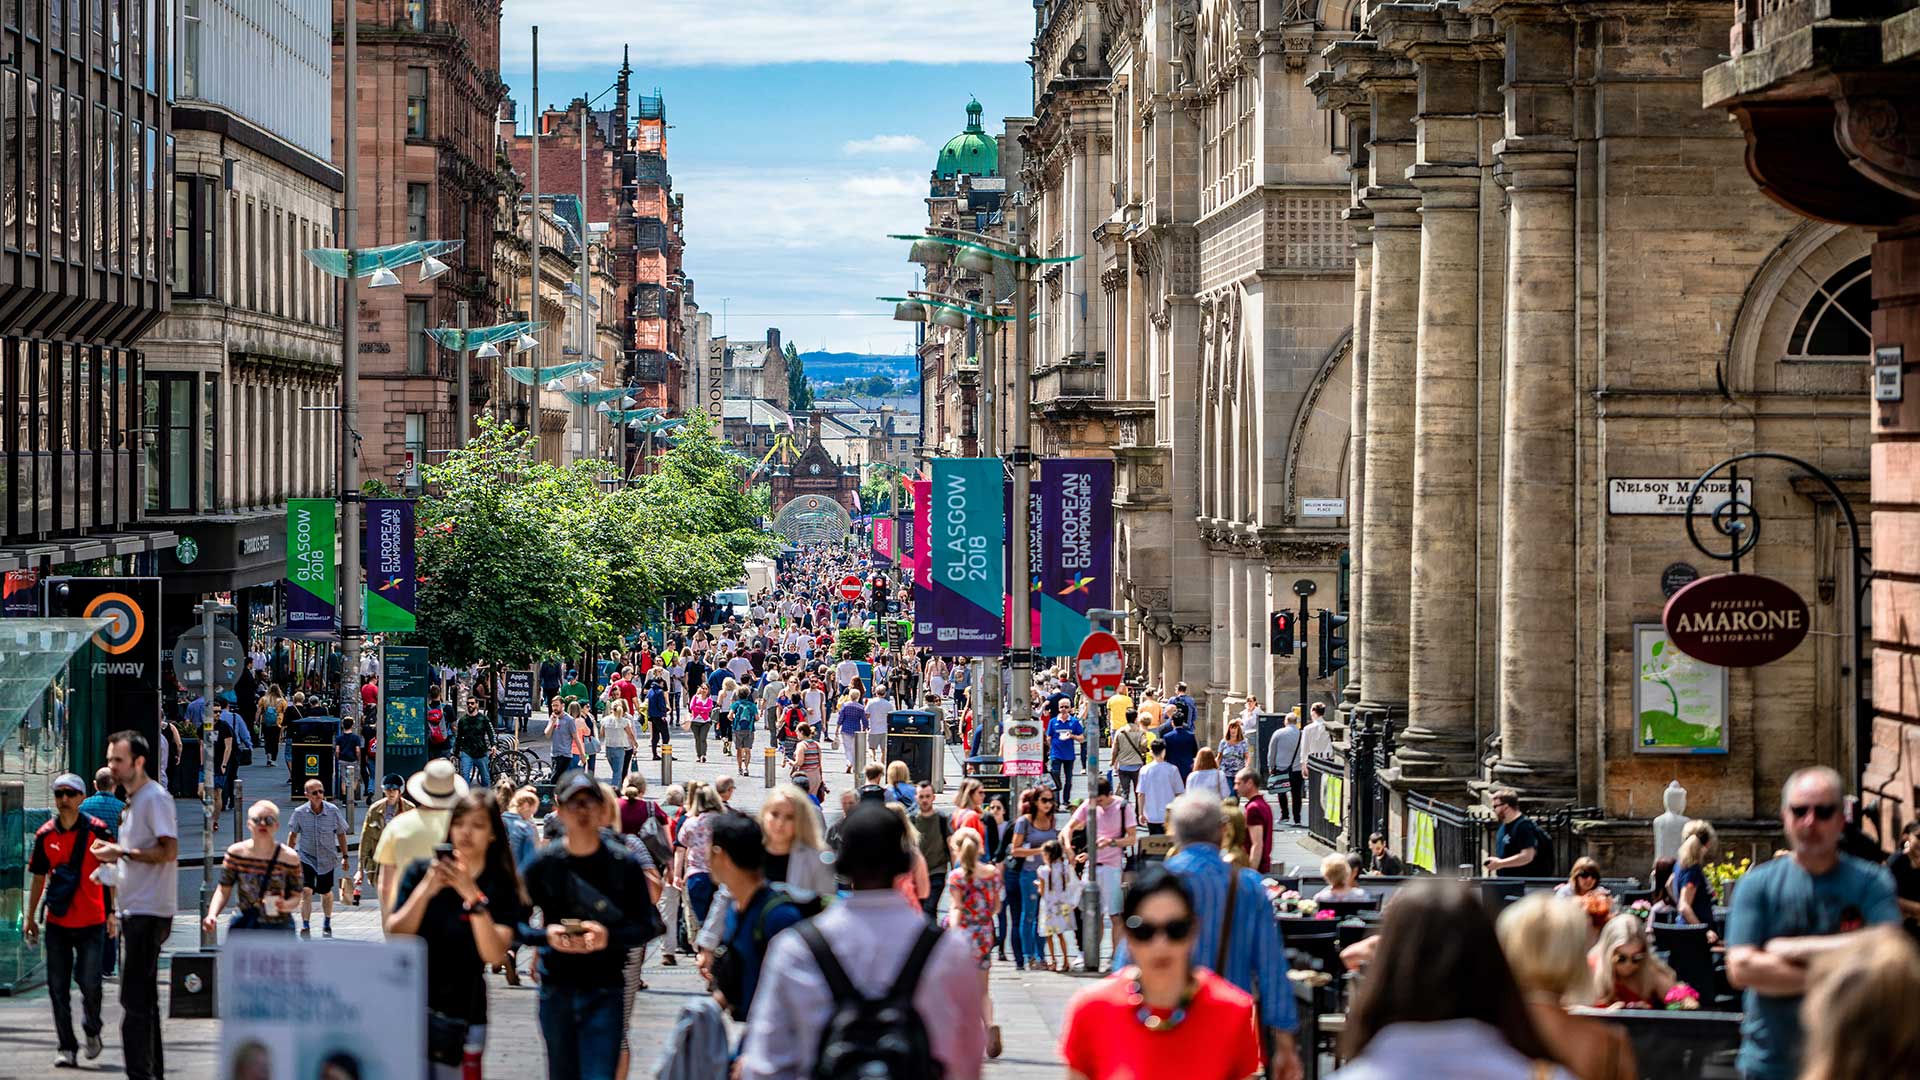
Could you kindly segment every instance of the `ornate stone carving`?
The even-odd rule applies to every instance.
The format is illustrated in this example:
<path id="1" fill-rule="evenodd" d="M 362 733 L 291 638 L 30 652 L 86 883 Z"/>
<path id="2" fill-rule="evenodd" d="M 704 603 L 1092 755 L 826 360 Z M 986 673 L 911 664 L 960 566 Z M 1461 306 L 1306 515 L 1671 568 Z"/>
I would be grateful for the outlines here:
<path id="1" fill-rule="evenodd" d="M 1158 586 L 1138 587 L 1133 589 L 1134 596 L 1142 607 L 1151 612 L 1165 612 L 1171 607 L 1170 588 Z"/>
<path id="2" fill-rule="evenodd" d="M 1856 93 L 1837 97 L 1836 141 L 1855 168 L 1883 185 L 1920 198 L 1920 108 L 1911 92 L 1889 96 Z"/>
<path id="3" fill-rule="evenodd" d="M 1109 293 L 1116 292 L 1124 286 L 1126 275 L 1124 268 L 1120 266 L 1111 266 L 1100 274 L 1100 284 L 1103 290 Z"/>
<path id="4" fill-rule="evenodd" d="M 1341 553 L 1347 548 L 1346 543 L 1341 541 L 1314 541 L 1267 539 L 1258 541 L 1259 554 L 1270 562 L 1294 565 L 1321 565 L 1337 563 Z"/>

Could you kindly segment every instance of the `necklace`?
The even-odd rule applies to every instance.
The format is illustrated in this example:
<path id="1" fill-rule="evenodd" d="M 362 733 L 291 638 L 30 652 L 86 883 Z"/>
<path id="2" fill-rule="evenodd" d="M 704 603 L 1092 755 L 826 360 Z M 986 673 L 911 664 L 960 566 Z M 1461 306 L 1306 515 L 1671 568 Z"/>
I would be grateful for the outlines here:
<path id="1" fill-rule="evenodd" d="M 1169 1032 L 1181 1025 L 1185 1020 L 1196 989 L 1196 982 L 1190 977 L 1183 989 L 1179 1004 L 1164 1018 L 1154 1014 L 1145 1002 L 1138 967 L 1132 969 L 1127 998 L 1127 1003 L 1135 1007 L 1135 1020 L 1150 1032 Z"/>

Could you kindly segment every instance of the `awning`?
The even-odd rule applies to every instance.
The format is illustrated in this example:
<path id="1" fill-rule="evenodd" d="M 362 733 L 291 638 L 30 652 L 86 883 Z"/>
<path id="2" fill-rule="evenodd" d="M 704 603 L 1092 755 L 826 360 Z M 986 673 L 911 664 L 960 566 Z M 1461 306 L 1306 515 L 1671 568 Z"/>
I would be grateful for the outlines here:
<path id="1" fill-rule="evenodd" d="M 23 618 L 0 620 L 0 725 L 10 729 L 38 701 L 62 666 L 94 633 L 113 622 L 110 617 L 92 618 Z"/>

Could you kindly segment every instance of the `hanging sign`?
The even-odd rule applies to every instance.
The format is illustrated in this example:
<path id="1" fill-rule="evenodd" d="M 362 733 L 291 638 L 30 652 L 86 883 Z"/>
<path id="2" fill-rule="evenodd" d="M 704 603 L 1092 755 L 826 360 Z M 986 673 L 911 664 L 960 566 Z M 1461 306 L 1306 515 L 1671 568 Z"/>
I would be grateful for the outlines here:
<path id="1" fill-rule="evenodd" d="M 336 623 L 335 611 L 336 581 L 335 554 L 336 537 L 334 500 L 329 499 L 289 499 L 287 506 L 287 598 L 286 625 L 289 630 L 333 630 Z"/>
<path id="2" fill-rule="evenodd" d="M 910 482 L 913 506 L 912 531 L 913 536 L 912 545 L 916 554 L 913 569 L 912 597 L 913 601 L 913 624 L 912 643 L 919 647 L 930 647 L 934 640 L 932 620 L 931 585 L 932 555 L 929 549 L 931 519 L 930 502 L 931 481 L 915 480 Z"/>
<path id="3" fill-rule="evenodd" d="M 1020 720 L 1009 719 L 1004 726 L 1001 738 L 1002 775 L 1010 776 L 1040 776 L 1044 771 L 1044 755 L 1045 743 L 1043 728 L 1038 719 L 1029 718 Z"/>
<path id="4" fill-rule="evenodd" d="M 1092 609 L 1111 607 L 1113 551 L 1113 461 L 1104 459 L 1066 458 L 1042 460 L 1040 490 L 1049 515 L 1040 566 L 1041 650 L 1047 656 L 1071 656 L 1095 628 L 1087 613 Z"/>
<path id="5" fill-rule="evenodd" d="M 1775 579 L 1753 574 L 1721 574 L 1701 578 L 1681 589 L 1669 599 L 1661 620 L 1674 647 L 1700 662 L 1726 667 L 1750 667 L 1768 664 L 1791 653 L 1807 635 L 1810 621 L 1809 608 L 1796 591 Z"/>
<path id="6" fill-rule="evenodd" d="M 416 568 L 414 504 L 411 500 L 391 499 L 370 499 L 365 501 L 366 513 L 364 564 L 367 574 L 364 609 L 366 629 L 371 632 L 416 630 Z"/>
<path id="7" fill-rule="evenodd" d="M 872 523 L 874 555 L 880 560 L 889 561 L 894 558 L 894 518 L 889 515 L 874 518 Z"/>
<path id="8" fill-rule="evenodd" d="M 939 458 L 933 462 L 932 495 L 932 616 L 935 654 L 946 656 L 999 655 L 1004 632 L 1004 567 L 1001 548 L 1005 537 L 1004 468 L 1000 458 Z"/>

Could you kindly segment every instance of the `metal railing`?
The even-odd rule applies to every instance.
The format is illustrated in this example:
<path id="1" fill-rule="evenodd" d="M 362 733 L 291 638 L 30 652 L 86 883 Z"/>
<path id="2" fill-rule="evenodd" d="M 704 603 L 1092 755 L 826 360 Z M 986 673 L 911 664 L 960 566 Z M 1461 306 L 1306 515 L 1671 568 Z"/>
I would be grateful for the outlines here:
<path id="1" fill-rule="evenodd" d="M 1485 825 L 1471 815 L 1467 809 L 1410 791 L 1406 796 L 1407 814 L 1405 861 L 1409 868 L 1432 874 L 1454 875 L 1464 866 L 1470 875 L 1479 873 L 1485 835 Z"/>
<path id="2" fill-rule="evenodd" d="M 1345 764 L 1335 757 L 1308 756 L 1305 760 L 1305 778 L 1308 796 L 1308 829 L 1311 835 L 1329 845 L 1337 847 L 1348 803 L 1345 792 L 1346 774 Z"/>

